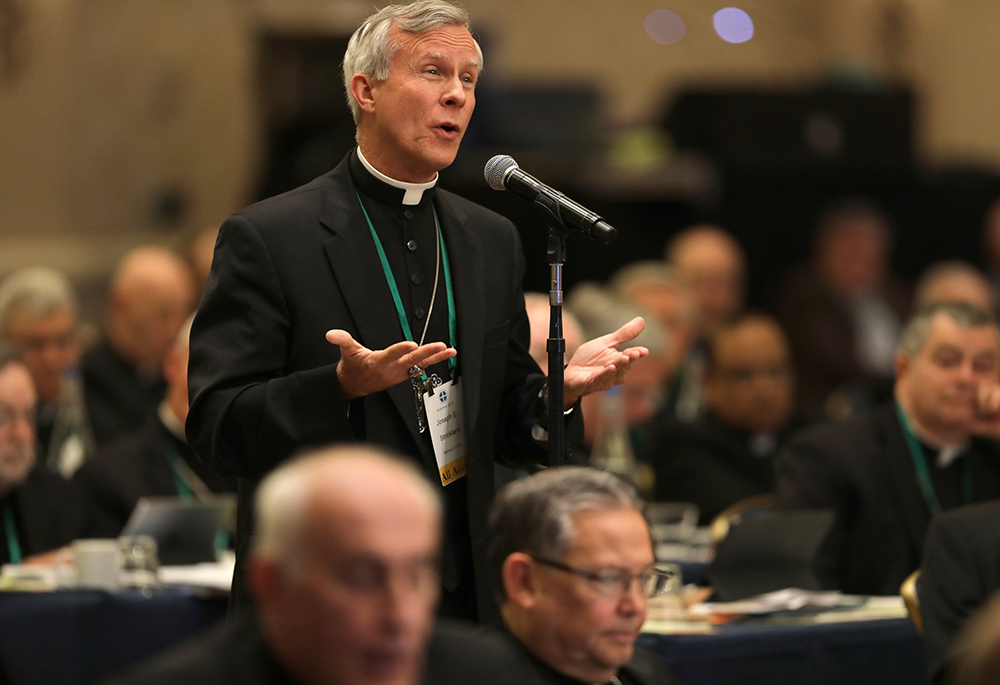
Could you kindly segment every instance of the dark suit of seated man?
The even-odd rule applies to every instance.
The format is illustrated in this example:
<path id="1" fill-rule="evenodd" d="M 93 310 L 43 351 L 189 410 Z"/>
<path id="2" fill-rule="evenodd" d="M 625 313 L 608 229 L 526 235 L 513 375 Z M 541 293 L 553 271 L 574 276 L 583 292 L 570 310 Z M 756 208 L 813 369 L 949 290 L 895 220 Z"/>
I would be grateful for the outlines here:
<path id="1" fill-rule="evenodd" d="M 319 450 L 284 464 L 264 479 L 255 494 L 256 534 L 247 568 L 247 582 L 256 612 L 245 612 L 221 627 L 120 677 L 116 682 L 149 685 L 194 685 L 203 684 L 394 685 L 526 682 L 509 678 L 518 671 L 504 668 L 509 652 L 476 634 L 475 627 L 434 627 L 435 609 L 440 595 L 439 566 L 442 536 L 442 504 L 440 496 L 412 462 L 369 447 L 347 446 Z"/>
<path id="2" fill-rule="evenodd" d="M 151 417 L 140 430 L 118 439 L 100 451 L 95 458 L 87 461 L 74 476 L 93 500 L 101 534 L 112 538 L 119 535 L 141 497 L 156 496 L 172 496 L 201 499 L 222 492 L 235 492 L 235 479 L 227 479 L 209 469 L 197 459 L 184 434 L 184 424 L 188 411 L 187 373 L 191 322 L 190 317 L 163 361 L 163 375 L 167 382 L 167 391 L 155 417 Z"/>
<path id="3" fill-rule="evenodd" d="M 26 557 L 56 549 L 77 538 L 88 537 L 92 528 L 90 510 L 83 495 L 76 486 L 36 464 L 35 413 L 37 398 L 28 368 L 11 348 L 0 347 L 0 515 L 4 519 L 0 531 L 0 563 L 19 563 Z"/>
<path id="4" fill-rule="evenodd" d="M 971 616 L 985 605 L 990 595 L 1000 587 L 1000 502 L 989 502 L 948 512 L 937 518 L 931 526 L 925 547 L 918 588 L 923 626 L 923 644 L 928 676 L 931 683 L 947 683 L 954 655 L 954 642 Z"/>
<path id="5" fill-rule="evenodd" d="M 834 509 L 837 519 L 819 554 L 818 570 L 829 585 L 852 594 L 896 595 L 903 580 L 920 565 L 924 541 L 932 518 L 941 511 L 1000 496 L 1000 386 L 996 383 L 1000 361 L 1000 342 L 995 322 L 989 315 L 966 304 L 941 304 L 920 311 L 905 328 L 896 360 L 895 402 L 848 421 L 817 426 L 794 437 L 778 460 L 777 491 L 782 506 Z"/>
<path id="6" fill-rule="evenodd" d="M 520 665 L 527 665 L 543 684 L 608 683 L 615 685 L 650 685 L 673 681 L 656 657 L 633 646 L 646 617 L 646 599 L 663 591 L 671 578 L 655 568 L 649 527 L 642 514 L 642 503 L 631 486 L 615 475 L 589 468 L 572 466 L 544 471 L 509 485 L 499 493 L 489 516 L 493 535 L 491 558 L 501 604 L 501 613 L 510 641 L 518 648 Z"/>

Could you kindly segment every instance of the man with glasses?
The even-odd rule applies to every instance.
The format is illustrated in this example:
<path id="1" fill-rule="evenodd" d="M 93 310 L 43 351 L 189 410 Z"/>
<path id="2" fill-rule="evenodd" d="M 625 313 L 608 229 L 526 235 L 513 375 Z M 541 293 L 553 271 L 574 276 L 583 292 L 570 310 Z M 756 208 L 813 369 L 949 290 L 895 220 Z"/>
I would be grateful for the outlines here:
<path id="1" fill-rule="evenodd" d="M 0 563 L 19 563 L 26 557 L 55 549 L 89 533 L 91 526 L 90 512 L 82 495 L 75 485 L 48 471 L 36 462 L 36 440 L 35 419 L 37 396 L 29 369 L 14 349 L 0 345 Z"/>
<path id="2" fill-rule="evenodd" d="M 630 484 L 609 473 L 582 467 L 566 467 L 542 472 L 508 486 L 499 493 L 489 516 L 493 535 L 491 559 L 504 624 L 525 663 L 531 665 L 544 683 L 607 683 L 629 685 L 673 682 L 657 658 L 633 646 L 646 617 L 646 599 L 666 592 L 677 578 L 656 566 L 649 529 L 641 511 L 642 503 Z"/>

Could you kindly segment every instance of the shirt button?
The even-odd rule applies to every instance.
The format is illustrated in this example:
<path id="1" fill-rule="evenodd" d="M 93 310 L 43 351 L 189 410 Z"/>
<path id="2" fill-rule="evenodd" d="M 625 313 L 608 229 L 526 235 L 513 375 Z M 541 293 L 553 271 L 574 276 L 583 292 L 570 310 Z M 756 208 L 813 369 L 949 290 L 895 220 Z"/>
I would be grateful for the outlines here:
<path id="1" fill-rule="evenodd" d="M 414 274 L 412 275 L 411 276 L 411 282 L 416 285 L 420 284 L 421 280 L 419 276 L 420 275 Z"/>
<path id="2" fill-rule="evenodd" d="M 418 246 L 417 241 L 411 239 L 406 243 L 406 247 L 411 251 L 415 251 L 416 250 Z"/>
<path id="3" fill-rule="evenodd" d="M 416 308 L 414 312 L 417 319 L 423 319 L 425 314 L 425 311 L 421 308 Z"/>
<path id="4" fill-rule="evenodd" d="M 412 219 L 414 215 L 412 210 L 408 209 L 404 210 L 403 214 L 406 219 Z"/>

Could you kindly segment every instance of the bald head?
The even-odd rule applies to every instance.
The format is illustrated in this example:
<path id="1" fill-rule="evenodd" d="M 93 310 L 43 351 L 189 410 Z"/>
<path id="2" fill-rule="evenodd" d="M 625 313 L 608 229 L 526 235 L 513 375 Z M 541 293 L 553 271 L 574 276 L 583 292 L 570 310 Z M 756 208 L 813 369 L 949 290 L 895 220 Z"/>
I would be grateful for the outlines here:
<path id="1" fill-rule="evenodd" d="M 256 527 L 254 555 L 290 561 L 297 558 L 304 535 L 308 533 L 312 522 L 325 520 L 336 528 L 343 528 L 350 535 L 355 522 L 367 527 L 399 528 L 404 520 L 413 516 L 437 526 L 441 515 L 441 504 L 437 494 L 424 477 L 414 466 L 386 452 L 369 447 L 351 446 L 324 449 L 299 458 L 271 474 L 262 484 L 256 493 Z M 341 522 L 354 522 L 341 526 Z"/>
<path id="2" fill-rule="evenodd" d="M 996 308 L 989 282 L 979 270 L 967 262 L 959 260 L 950 260 L 932 264 L 921 275 L 916 287 L 914 310 L 920 310 L 931 305 L 949 302 L 964 302 L 989 313 L 994 313 Z"/>
<path id="3" fill-rule="evenodd" d="M 699 332 L 702 337 L 708 337 L 725 321 L 740 311 L 744 305 L 746 261 L 744 250 L 731 234 L 720 227 L 712 225 L 696 225 L 681 232 L 668 243 L 666 250 L 666 259 L 677 268 L 683 278 L 690 284 L 696 300 L 699 316 Z"/>
<path id="4" fill-rule="evenodd" d="M 110 288 L 108 320 L 108 334 L 111 344 L 119 355 L 150 376 L 156 376 L 184 321 L 194 306 L 194 297 L 191 275 L 185 263 L 171 251 L 156 247 L 142 247 L 129 252 L 121 261 L 113 276 Z"/>
<path id="5" fill-rule="evenodd" d="M 282 664 L 302 683 L 415 685 L 420 676 L 440 589 L 438 562 L 441 540 L 441 505 L 434 490 L 413 465 L 370 447 L 349 446 L 320 450 L 278 468 L 264 480 L 256 494 L 256 534 L 246 575 L 266 642 Z"/>

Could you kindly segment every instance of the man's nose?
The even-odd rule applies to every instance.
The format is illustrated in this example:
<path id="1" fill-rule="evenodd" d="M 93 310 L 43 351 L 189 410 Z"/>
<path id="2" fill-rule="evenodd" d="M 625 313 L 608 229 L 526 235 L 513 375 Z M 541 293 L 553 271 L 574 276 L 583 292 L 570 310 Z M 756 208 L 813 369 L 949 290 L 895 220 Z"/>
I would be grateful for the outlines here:
<path id="1" fill-rule="evenodd" d="M 465 89 L 465 85 L 459 76 L 457 75 L 448 79 L 446 83 L 446 87 L 443 94 L 443 101 L 446 106 L 457 107 L 463 107 L 467 100 L 468 95 Z"/>
<path id="2" fill-rule="evenodd" d="M 624 614 L 631 615 L 644 610 L 646 605 L 646 601 L 645 590 L 637 577 L 633 577 L 619 604 L 619 611 Z"/>

